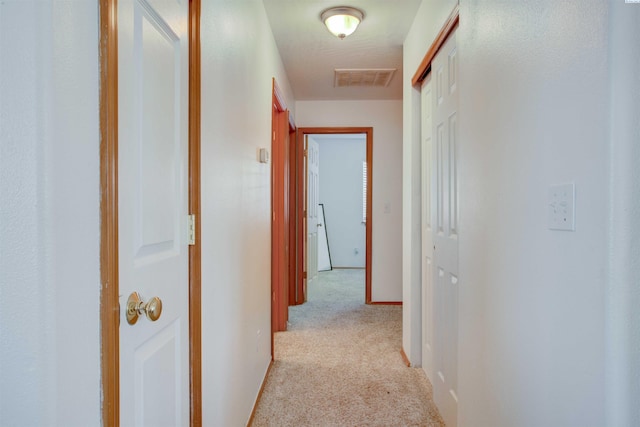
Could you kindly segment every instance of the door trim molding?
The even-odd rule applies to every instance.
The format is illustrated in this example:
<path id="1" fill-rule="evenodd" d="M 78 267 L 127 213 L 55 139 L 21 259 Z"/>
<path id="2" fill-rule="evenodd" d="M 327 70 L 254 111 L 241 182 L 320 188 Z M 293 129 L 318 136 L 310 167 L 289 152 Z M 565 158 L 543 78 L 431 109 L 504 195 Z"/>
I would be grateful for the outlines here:
<path id="1" fill-rule="evenodd" d="M 298 229 L 302 231 L 298 241 L 300 247 L 295 251 L 298 253 L 297 272 L 305 272 L 303 255 L 304 247 L 304 233 L 305 235 L 303 213 L 305 209 L 304 204 L 304 179 L 302 165 L 304 161 L 304 136 L 310 134 L 366 134 L 367 187 L 367 210 L 366 233 L 365 292 L 365 304 L 372 304 L 371 274 L 372 270 L 372 227 L 373 219 L 372 215 L 373 151 L 373 127 L 299 127 L 297 132 L 296 167 L 298 174 L 296 181 L 297 216 L 296 220 Z M 297 285 L 299 293 L 304 293 L 304 282 L 305 278 L 303 274 L 297 274 L 298 280 Z M 304 300 L 306 301 L 306 294 Z"/>
<path id="2" fill-rule="evenodd" d="M 412 79 L 412 86 L 420 85 L 430 71 L 431 67 L 431 63 L 433 59 L 447 40 L 449 36 L 459 23 L 459 4 L 456 4 L 454 8 L 432 44 L 417 69 Z"/>
<path id="3" fill-rule="evenodd" d="M 117 76 L 118 68 L 117 45 L 117 0 L 100 0 L 100 105 L 100 212 L 101 216 L 100 233 L 100 267 L 101 283 L 100 306 L 101 350 L 101 375 L 102 397 L 101 408 L 102 426 L 119 426 L 119 345 L 118 256 L 118 187 L 117 183 L 118 133 L 118 87 Z"/>
<path id="4" fill-rule="evenodd" d="M 190 427 L 202 427 L 202 345 L 201 298 L 201 250 L 202 246 L 201 237 L 201 147 L 201 45 L 200 30 L 201 0 L 189 0 L 189 9 L 189 115 L 189 214 L 195 214 L 195 244 L 189 247 L 189 341 L 190 350 L 189 359 L 190 367 L 189 371 L 190 395 Z"/>
<path id="5" fill-rule="evenodd" d="M 290 122 L 287 108 L 284 98 L 275 78 L 272 78 L 272 127 L 271 150 L 271 211 L 272 215 L 271 228 L 271 290 L 272 294 L 271 303 L 271 355 L 273 360 L 274 352 L 274 332 L 285 331 L 287 327 L 289 298 L 289 270 L 286 248 L 289 240 L 288 195 L 286 189 L 288 185 L 289 159 L 287 149 Z"/>
<path id="6" fill-rule="evenodd" d="M 99 0 L 100 99 L 100 213 L 101 217 L 100 258 L 101 291 L 100 295 L 101 373 L 101 415 L 102 425 L 115 427 L 119 426 L 120 417 L 119 396 L 119 324 L 118 207 L 118 51 L 117 24 L 117 0 Z M 190 47 L 189 74 L 189 208 L 191 213 L 196 213 L 196 245 L 189 248 L 189 272 L 190 386 L 190 422 L 193 427 L 202 426 L 200 290 L 201 286 L 200 201 L 200 0 L 189 0 L 189 41 Z"/>
<path id="7" fill-rule="evenodd" d="M 288 144 L 289 158 L 288 194 L 289 198 L 288 202 L 289 206 L 289 243 L 288 276 L 289 282 L 288 284 L 289 306 L 296 305 L 296 264 L 297 256 L 296 252 L 297 242 L 296 230 L 297 232 L 296 215 L 296 147 L 296 130 L 293 122 L 293 116 L 290 112 L 289 117 L 289 132 L 287 144 Z"/>

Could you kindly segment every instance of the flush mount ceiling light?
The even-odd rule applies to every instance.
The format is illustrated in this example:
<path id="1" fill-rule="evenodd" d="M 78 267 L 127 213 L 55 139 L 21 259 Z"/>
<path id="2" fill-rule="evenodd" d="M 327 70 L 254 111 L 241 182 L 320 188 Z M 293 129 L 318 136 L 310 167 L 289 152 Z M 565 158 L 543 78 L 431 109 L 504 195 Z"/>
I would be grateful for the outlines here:
<path id="1" fill-rule="evenodd" d="M 324 23 L 329 31 L 340 39 L 343 39 L 354 32 L 360 23 L 364 18 L 364 13 L 356 8 L 350 7 L 335 7 L 323 11 L 321 15 L 321 19 Z"/>

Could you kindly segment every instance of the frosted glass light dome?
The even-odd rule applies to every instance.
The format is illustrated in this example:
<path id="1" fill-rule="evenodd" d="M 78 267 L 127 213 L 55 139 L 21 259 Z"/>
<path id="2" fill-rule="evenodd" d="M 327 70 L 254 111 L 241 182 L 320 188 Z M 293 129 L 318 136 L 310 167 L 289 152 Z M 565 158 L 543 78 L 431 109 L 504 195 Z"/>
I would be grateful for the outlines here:
<path id="1" fill-rule="evenodd" d="M 363 12 L 357 9 L 350 7 L 337 7 L 325 10 L 321 15 L 321 19 L 324 23 L 329 31 L 340 39 L 343 39 L 354 32 L 360 23 L 364 18 Z"/>

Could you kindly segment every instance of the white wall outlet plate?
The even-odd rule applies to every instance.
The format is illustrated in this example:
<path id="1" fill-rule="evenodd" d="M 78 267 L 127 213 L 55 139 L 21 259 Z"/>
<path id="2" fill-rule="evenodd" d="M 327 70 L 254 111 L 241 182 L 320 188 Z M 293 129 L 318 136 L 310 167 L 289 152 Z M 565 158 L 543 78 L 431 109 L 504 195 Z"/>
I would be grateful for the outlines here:
<path id="1" fill-rule="evenodd" d="M 555 185 L 549 186 L 548 197 L 548 228 L 552 230 L 558 230 L 575 231 L 575 186 L 573 182 L 569 184 Z"/>

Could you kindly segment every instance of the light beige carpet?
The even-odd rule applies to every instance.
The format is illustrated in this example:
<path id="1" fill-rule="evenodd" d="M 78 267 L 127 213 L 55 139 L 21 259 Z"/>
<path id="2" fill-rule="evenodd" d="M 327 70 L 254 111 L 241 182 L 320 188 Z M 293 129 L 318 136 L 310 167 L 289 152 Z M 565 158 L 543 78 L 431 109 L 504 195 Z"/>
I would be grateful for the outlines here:
<path id="1" fill-rule="evenodd" d="M 334 270 L 320 273 L 318 278 L 308 286 L 308 303 L 295 307 L 290 307 L 289 330 L 275 335 L 275 360 L 265 384 L 264 391 L 257 406 L 252 426 L 419 426 L 440 427 L 444 425 L 431 398 L 431 386 L 421 369 L 405 367 L 400 353 L 402 334 L 402 306 L 373 306 L 364 304 L 364 270 Z"/>

